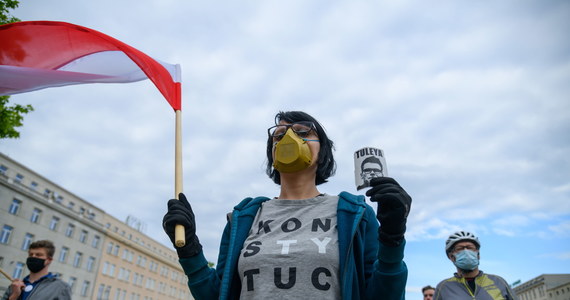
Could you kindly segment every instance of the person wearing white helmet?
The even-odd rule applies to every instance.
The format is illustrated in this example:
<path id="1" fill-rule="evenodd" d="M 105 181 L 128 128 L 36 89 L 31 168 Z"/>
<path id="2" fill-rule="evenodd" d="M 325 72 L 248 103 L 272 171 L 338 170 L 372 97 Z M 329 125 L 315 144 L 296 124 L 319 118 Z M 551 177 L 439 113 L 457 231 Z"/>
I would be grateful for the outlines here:
<path id="1" fill-rule="evenodd" d="M 446 300 L 450 299 L 457 300 L 467 299 L 484 300 L 518 300 L 518 298 L 512 291 L 507 283 L 501 276 L 483 273 L 479 268 L 480 250 L 481 244 L 479 240 L 473 233 L 465 231 L 459 231 L 450 235 L 445 244 L 445 248 L 446 254 L 450 261 L 453 262 L 457 270 L 453 277 L 443 280 L 437 285 L 434 300 Z"/>

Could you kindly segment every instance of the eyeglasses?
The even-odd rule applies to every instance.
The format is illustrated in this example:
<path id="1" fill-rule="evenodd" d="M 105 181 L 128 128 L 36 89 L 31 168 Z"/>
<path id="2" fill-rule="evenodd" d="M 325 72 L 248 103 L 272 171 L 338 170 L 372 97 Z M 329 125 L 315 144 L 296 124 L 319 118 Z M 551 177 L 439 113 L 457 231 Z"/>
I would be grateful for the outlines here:
<path id="1" fill-rule="evenodd" d="M 382 174 L 382 171 L 380 169 L 372 168 L 366 168 L 362 170 L 362 173 L 367 175 L 378 174 Z"/>
<path id="2" fill-rule="evenodd" d="M 466 245 L 464 246 L 457 246 L 453 248 L 453 253 L 458 252 L 466 249 L 472 251 L 477 251 L 477 248 L 475 246 L 471 245 Z"/>
<path id="3" fill-rule="evenodd" d="M 302 121 L 300 122 L 295 122 L 291 124 L 276 125 L 268 128 L 268 133 L 269 137 L 271 137 L 276 141 L 281 140 L 286 133 L 290 127 L 300 138 L 305 138 L 309 135 L 312 130 L 316 130 L 314 123 L 309 121 Z"/>

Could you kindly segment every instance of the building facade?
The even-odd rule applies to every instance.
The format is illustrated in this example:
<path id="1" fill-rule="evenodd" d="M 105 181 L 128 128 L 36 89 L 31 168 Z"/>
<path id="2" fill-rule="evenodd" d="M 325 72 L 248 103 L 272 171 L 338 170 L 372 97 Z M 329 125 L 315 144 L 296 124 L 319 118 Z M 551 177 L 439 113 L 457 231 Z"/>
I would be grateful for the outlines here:
<path id="1" fill-rule="evenodd" d="M 192 299 L 186 284 L 187 280 L 177 260 L 176 252 L 145 235 L 140 228 L 140 222 L 123 222 L 1 153 L 0 154 L 0 268 L 14 278 L 22 278 L 29 273 L 25 265 L 28 247 L 33 241 L 47 239 L 54 242 L 56 250 L 50 270 L 71 286 L 73 299 L 120 300 Z M 0 296 L 4 293 L 10 283 L 8 279 L 0 275 Z"/>
<path id="2" fill-rule="evenodd" d="M 570 274 L 543 274 L 526 282 L 516 285 L 513 290 L 521 300 L 570 300 Z"/>
<path id="3" fill-rule="evenodd" d="M 187 278 L 179 265 L 176 252 L 149 238 L 125 223 L 120 221 L 109 215 L 105 215 L 105 238 L 101 256 L 101 269 L 95 283 L 96 290 L 94 299 L 141 300 L 166 299 L 191 299 L 187 284 Z"/>

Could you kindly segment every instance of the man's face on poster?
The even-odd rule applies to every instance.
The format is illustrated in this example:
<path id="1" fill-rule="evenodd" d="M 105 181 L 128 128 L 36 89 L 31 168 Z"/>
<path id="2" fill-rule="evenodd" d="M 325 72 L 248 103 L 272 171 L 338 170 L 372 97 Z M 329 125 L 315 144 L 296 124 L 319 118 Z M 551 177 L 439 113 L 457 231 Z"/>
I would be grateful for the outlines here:
<path id="1" fill-rule="evenodd" d="M 382 166 L 380 164 L 373 162 L 366 162 L 362 167 L 361 177 L 365 183 L 365 184 L 369 184 L 371 179 L 381 177 L 383 176 L 382 170 Z"/>

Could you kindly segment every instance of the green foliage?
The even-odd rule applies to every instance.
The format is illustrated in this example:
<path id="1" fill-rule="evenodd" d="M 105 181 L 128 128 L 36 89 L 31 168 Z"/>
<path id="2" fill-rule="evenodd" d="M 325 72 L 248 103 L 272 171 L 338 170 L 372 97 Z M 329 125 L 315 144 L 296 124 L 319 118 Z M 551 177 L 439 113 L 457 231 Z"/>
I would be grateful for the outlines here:
<path id="1" fill-rule="evenodd" d="M 19 3 L 19 1 L 15 0 L 0 0 L 0 25 L 3 24 L 11 23 L 20 21 L 19 19 L 9 14 L 9 9 L 14 9 L 18 7 Z"/>
<path id="2" fill-rule="evenodd" d="M 25 105 L 25 106 L 17 104 L 12 106 L 7 106 L 8 102 L 9 96 L 0 96 L 0 139 L 9 138 L 19 138 L 20 134 L 15 128 L 23 126 L 23 114 L 33 111 L 33 107 L 30 105 Z"/>
<path id="3" fill-rule="evenodd" d="M 25 106 L 17 104 L 12 106 L 8 106 L 9 96 L 0 96 L 0 139 L 11 138 L 19 138 L 20 134 L 15 128 L 23 126 L 23 114 L 33 111 L 33 107 L 30 105 L 25 105 Z M 0 25 L 20 21 L 19 19 L 9 14 L 9 10 L 17 8 L 20 2 L 16 0 L 0 0 Z"/>

